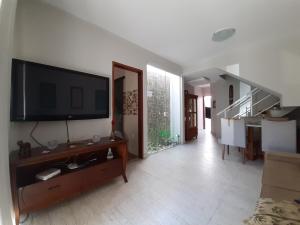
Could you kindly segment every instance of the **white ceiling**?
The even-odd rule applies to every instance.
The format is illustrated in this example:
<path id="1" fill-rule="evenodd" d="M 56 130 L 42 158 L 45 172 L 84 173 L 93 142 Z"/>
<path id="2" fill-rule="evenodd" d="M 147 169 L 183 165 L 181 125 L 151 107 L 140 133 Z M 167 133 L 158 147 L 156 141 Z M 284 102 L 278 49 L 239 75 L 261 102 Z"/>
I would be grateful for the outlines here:
<path id="1" fill-rule="evenodd" d="M 210 80 L 208 79 L 206 79 L 202 77 L 203 78 L 198 78 L 194 80 L 188 81 L 186 81 L 184 82 L 194 87 L 205 87 L 209 86 L 210 82 Z"/>
<path id="2" fill-rule="evenodd" d="M 186 74 L 185 78 L 184 76 L 184 81 L 187 82 L 194 82 L 195 80 L 202 79 L 212 81 L 212 82 L 217 80 L 218 79 L 220 75 L 229 74 L 225 71 L 217 68 L 211 68 L 209 69 L 203 70 L 192 73 Z"/>
<path id="3" fill-rule="evenodd" d="M 41 0 L 99 26 L 140 46 L 179 64 L 184 68 L 196 66 L 197 62 L 231 48 L 236 48 L 244 44 L 292 32 L 300 29 L 300 0 L 294 0 L 185 0 Z M 233 38 L 221 43 L 211 42 L 212 32 L 225 27 L 232 27 L 236 28 L 237 32 Z"/>

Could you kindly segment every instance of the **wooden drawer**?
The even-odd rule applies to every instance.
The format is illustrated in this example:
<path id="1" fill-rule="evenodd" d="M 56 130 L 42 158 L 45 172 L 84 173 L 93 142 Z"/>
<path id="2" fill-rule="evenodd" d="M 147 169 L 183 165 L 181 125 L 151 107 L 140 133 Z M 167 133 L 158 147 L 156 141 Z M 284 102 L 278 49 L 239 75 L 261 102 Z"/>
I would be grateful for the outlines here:
<path id="1" fill-rule="evenodd" d="M 18 193 L 19 199 L 19 203 L 20 211 L 24 213 L 47 207 L 54 204 L 79 194 L 83 191 L 87 191 L 100 185 L 103 184 L 109 180 L 122 174 L 122 159 L 114 159 L 97 165 L 74 172 L 56 177 L 47 181 L 44 181 L 30 185 L 20 188 Z"/>
<path id="2" fill-rule="evenodd" d="M 83 189 L 86 190 L 90 190 L 88 189 L 94 188 L 108 181 L 109 180 L 122 174 L 122 160 L 120 159 L 113 159 L 115 160 L 108 161 L 92 167 L 88 168 L 83 171 L 82 171 L 84 175 L 83 174 L 84 179 L 83 184 Z"/>
<path id="3" fill-rule="evenodd" d="M 82 188 L 82 177 L 77 172 L 73 173 L 67 174 L 53 178 L 47 181 L 44 181 L 30 185 L 24 187 L 19 189 L 19 203 L 20 211 L 24 213 L 47 207 L 51 205 L 59 202 L 76 195 L 80 193 Z"/>

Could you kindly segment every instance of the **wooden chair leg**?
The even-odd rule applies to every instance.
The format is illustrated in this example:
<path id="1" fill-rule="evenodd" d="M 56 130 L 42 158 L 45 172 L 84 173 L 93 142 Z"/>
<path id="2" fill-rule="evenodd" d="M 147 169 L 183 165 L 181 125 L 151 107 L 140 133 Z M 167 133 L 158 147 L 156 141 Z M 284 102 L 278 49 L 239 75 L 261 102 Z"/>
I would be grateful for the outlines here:
<path id="1" fill-rule="evenodd" d="M 229 145 L 227 145 L 227 153 L 229 156 Z"/>
<path id="2" fill-rule="evenodd" d="M 222 160 L 224 160 L 225 156 L 225 151 L 226 145 L 224 145 L 222 152 Z"/>

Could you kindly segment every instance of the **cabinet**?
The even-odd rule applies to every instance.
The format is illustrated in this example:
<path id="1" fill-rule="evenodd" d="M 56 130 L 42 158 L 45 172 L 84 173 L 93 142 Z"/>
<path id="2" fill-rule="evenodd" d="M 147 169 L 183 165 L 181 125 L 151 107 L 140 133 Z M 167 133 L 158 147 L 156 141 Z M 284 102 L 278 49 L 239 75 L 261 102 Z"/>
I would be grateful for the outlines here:
<path id="1" fill-rule="evenodd" d="M 56 149 L 46 153 L 44 148 L 36 148 L 31 150 L 31 156 L 27 158 L 20 158 L 17 151 L 13 151 L 10 155 L 10 162 L 11 184 L 12 193 L 15 215 L 16 224 L 19 224 L 19 218 L 20 214 L 33 212 L 42 209 L 84 193 L 116 177 L 122 175 L 125 182 L 128 182 L 125 174 L 128 154 L 127 147 L 127 141 L 122 139 L 112 141 L 108 138 L 102 138 L 100 142 L 91 144 L 91 140 L 87 140 L 72 144 L 72 146 L 65 144 L 61 145 Z M 55 177 L 45 181 L 36 180 L 35 175 L 40 172 L 53 167 L 61 169 L 61 174 Z M 67 162 L 74 162 L 74 160 L 84 166 L 77 169 L 71 170 L 66 167 Z M 106 160 L 108 148 L 112 149 L 114 156 L 112 160 Z M 92 157 L 93 160 L 88 160 Z"/>
<path id="2" fill-rule="evenodd" d="M 197 100 L 198 96 L 197 95 L 189 94 L 189 93 L 185 91 L 185 140 L 188 141 L 198 137 L 198 127 L 197 108 Z"/>

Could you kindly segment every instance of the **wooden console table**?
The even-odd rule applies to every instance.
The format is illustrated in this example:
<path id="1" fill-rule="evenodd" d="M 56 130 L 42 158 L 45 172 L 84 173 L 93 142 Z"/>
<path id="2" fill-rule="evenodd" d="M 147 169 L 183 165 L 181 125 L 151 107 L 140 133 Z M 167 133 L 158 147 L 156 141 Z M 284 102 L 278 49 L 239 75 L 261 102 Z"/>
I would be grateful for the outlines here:
<path id="1" fill-rule="evenodd" d="M 13 151 L 10 155 L 10 163 L 11 183 L 12 195 L 14 207 L 16 224 L 19 224 L 20 214 L 33 212 L 50 206 L 57 203 L 76 196 L 97 187 L 102 184 L 118 176 L 122 175 L 125 182 L 127 182 L 126 173 L 126 169 L 128 153 L 126 140 L 120 139 L 112 141 L 108 138 L 102 138 L 100 142 L 91 144 L 91 140 L 78 142 L 71 145 L 63 144 L 58 146 L 55 150 L 50 150 L 47 154 L 48 148 L 35 148 L 31 150 L 31 156 L 26 158 L 20 158 L 17 151 Z M 45 181 L 40 181 L 35 178 L 35 174 L 50 168 L 60 168 L 62 173 L 55 177 Z M 68 169 L 66 165 L 71 162 L 76 162 L 84 166 L 80 168 L 72 170 Z M 111 161 L 106 159 L 108 148 L 112 149 L 114 157 Z M 84 162 L 90 162 L 87 164 Z"/>

